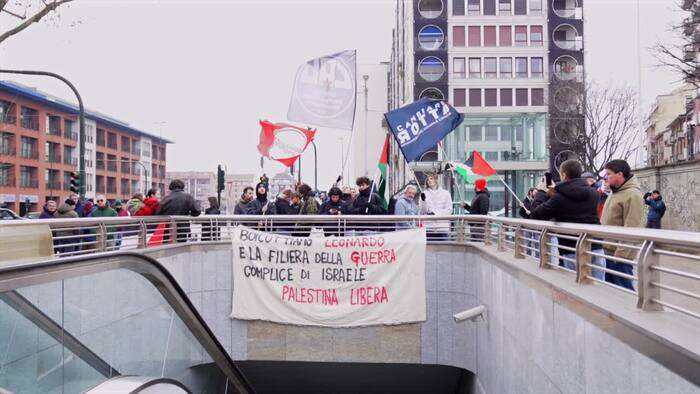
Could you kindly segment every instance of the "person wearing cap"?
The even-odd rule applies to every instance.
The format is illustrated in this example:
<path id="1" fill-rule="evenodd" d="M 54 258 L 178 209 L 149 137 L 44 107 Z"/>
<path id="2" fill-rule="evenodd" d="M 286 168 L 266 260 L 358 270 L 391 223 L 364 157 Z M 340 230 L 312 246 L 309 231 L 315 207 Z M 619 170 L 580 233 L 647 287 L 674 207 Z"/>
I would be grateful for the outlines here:
<path id="1" fill-rule="evenodd" d="M 475 183 L 475 195 L 472 200 L 470 205 L 465 202 L 462 202 L 462 207 L 472 215 L 488 215 L 490 204 L 490 194 L 487 188 L 487 180 L 482 178 L 477 180 Z M 471 240 L 483 240 L 484 236 L 484 226 L 481 224 L 470 224 L 470 230 L 472 233 Z"/>

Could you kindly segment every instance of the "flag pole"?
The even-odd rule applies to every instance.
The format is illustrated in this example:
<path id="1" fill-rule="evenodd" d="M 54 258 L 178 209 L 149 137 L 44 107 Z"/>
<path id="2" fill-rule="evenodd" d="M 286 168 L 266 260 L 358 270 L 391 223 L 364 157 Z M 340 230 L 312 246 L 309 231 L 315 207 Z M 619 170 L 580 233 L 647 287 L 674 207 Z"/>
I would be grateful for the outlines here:
<path id="1" fill-rule="evenodd" d="M 443 143 L 442 145 L 442 141 L 441 140 L 438 144 L 445 158 L 448 158 L 448 156 L 445 149 Z M 453 184 L 455 184 L 454 168 L 454 166 L 450 164 L 450 173 L 452 180 Z M 459 185 L 456 185 L 456 186 L 458 197 L 460 201 L 464 201 L 462 197 L 461 191 Z M 449 164 L 450 163 L 452 161 L 448 160 Z"/>
<path id="2" fill-rule="evenodd" d="M 498 178 L 503 184 L 506 188 L 511 194 L 518 202 L 520 206 L 521 207 L 522 207 L 529 216 L 530 212 L 527 208 L 526 208 L 524 204 L 500 175 L 499 174 Z"/>

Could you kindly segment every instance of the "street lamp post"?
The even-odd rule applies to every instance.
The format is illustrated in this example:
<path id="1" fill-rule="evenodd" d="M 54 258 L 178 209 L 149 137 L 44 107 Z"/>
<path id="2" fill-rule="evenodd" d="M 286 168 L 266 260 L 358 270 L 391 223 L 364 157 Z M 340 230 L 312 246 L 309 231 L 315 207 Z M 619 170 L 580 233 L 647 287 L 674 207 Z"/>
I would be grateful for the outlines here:
<path id="1" fill-rule="evenodd" d="M 58 79 L 68 85 L 75 95 L 78 101 L 79 107 L 79 177 L 80 181 L 79 194 L 81 198 L 85 198 L 85 126 L 84 105 L 81 97 L 78 91 L 72 83 L 61 75 L 52 72 L 28 70 L 14 70 L 0 69 L 0 73 L 12 74 L 31 75 L 49 76 Z"/>

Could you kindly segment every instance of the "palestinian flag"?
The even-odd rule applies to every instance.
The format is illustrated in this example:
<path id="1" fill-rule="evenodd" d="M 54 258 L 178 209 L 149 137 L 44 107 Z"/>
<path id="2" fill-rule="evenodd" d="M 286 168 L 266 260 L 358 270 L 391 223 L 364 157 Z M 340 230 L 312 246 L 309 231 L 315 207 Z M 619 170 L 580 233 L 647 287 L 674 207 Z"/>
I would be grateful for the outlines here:
<path id="1" fill-rule="evenodd" d="M 473 151 L 472 153 L 465 163 L 451 163 L 452 166 L 455 172 L 461 176 L 467 183 L 472 184 L 477 180 L 482 178 L 491 179 L 497 179 L 497 173 L 485 159 L 481 155 L 478 151 Z"/>
<path id="2" fill-rule="evenodd" d="M 389 139 L 389 135 L 387 135 L 384 144 L 380 157 L 378 165 L 378 169 L 380 174 L 380 178 L 376 189 L 378 194 L 382 199 L 382 201 L 384 208 L 388 208 L 388 200 L 386 194 L 387 173 L 388 159 Z"/>

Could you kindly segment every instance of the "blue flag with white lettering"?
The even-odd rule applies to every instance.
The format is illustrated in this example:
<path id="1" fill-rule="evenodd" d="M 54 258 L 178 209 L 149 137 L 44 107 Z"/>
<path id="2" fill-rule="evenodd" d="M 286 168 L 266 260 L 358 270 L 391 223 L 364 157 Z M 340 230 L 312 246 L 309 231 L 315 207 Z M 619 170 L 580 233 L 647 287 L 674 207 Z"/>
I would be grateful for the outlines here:
<path id="1" fill-rule="evenodd" d="M 412 162 L 431 149 L 440 141 L 462 123 L 464 117 L 450 105 L 441 100 L 424 98 L 420 100 L 385 114 L 388 125 L 402 152 L 407 162 Z"/>

